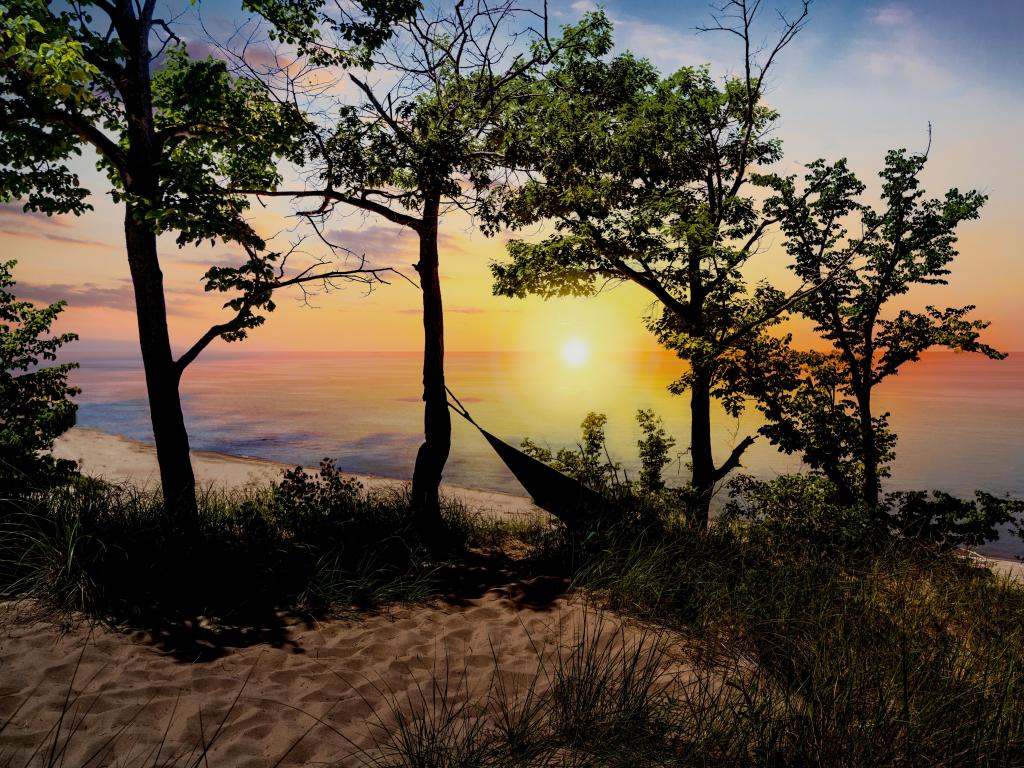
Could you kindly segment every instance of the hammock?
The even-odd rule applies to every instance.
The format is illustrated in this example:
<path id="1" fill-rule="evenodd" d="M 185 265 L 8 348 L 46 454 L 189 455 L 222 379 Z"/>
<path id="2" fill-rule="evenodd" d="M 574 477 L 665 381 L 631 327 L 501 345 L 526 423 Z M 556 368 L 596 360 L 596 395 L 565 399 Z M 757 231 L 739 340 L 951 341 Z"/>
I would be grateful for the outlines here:
<path id="1" fill-rule="evenodd" d="M 563 521 L 570 528 L 578 528 L 588 514 L 611 508 L 611 503 L 600 494 L 582 483 L 558 471 L 501 440 L 480 427 L 454 394 L 445 387 L 453 402 L 448 402 L 449 407 L 478 429 L 530 496 L 536 505 Z"/>

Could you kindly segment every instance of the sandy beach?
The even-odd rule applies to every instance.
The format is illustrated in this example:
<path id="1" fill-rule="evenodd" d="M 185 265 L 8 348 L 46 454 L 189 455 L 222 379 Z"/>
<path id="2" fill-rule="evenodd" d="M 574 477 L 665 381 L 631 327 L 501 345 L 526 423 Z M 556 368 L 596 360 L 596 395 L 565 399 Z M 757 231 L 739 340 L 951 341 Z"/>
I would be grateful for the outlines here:
<path id="1" fill-rule="evenodd" d="M 636 630 L 624 629 L 614 616 L 589 612 L 581 603 L 560 598 L 538 604 L 524 599 L 522 588 L 498 588 L 463 604 L 402 607 L 377 615 L 317 624 L 291 620 L 277 642 L 232 648 L 209 660 L 183 657 L 146 632 L 120 633 L 82 625 L 64 632 L 48 622 L 26 620 L 24 605 L 0 604 L 0 725 L 9 722 L 0 736 L 0 765 L 40 764 L 30 756 L 38 748 L 64 750 L 62 765 L 85 765 L 90 756 L 99 755 L 90 765 L 193 765 L 206 740 L 224 723 L 208 757 L 210 766 L 271 766 L 287 754 L 284 765 L 364 765 L 398 710 L 421 709 L 435 694 L 434 681 L 447 688 L 450 701 L 486 705 L 498 669 L 507 690 L 547 689 L 553 655 L 574 646 L 584 630 L 603 644 L 636 643 Z M 67 716 L 55 738 L 53 730 L 66 703 Z M 153 763 L 158 750 L 164 762 Z"/>
<path id="2" fill-rule="evenodd" d="M 157 752 L 170 764 L 192 764 L 204 741 L 224 722 L 208 758 L 211 765 L 269 766 L 285 755 L 287 765 L 333 764 L 362 766 L 399 709 L 416 709 L 433 696 L 435 680 L 448 689 L 453 702 L 486 703 L 498 669 L 509 690 L 548 687 L 552 655 L 576 645 L 582 631 L 610 644 L 636 637 L 616 616 L 596 612 L 564 594 L 567 585 L 561 579 L 537 579 L 490 588 L 475 599 L 455 598 L 326 621 L 281 614 L 273 626 L 215 633 L 201 621 L 169 632 L 136 629 L 120 632 L 86 623 L 68 628 L 36 614 L 33 602 L 0 603 L 0 726 L 0 765 L 35 764 L 52 745 L 64 752 L 64 764 L 83 765 L 95 754 L 97 764 L 151 765 Z M 80 462 L 84 472 L 112 480 L 153 486 L 158 476 L 153 447 L 93 430 L 74 429 L 58 441 L 54 453 Z M 197 452 L 193 456 L 198 483 L 231 488 L 274 481 L 287 466 L 268 461 Z M 543 515 L 527 498 L 447 485 L 445 490 L 476 510 L 504 515 Z M 368 488 L 401 487 L 401 480 L 359 476 Z M 53 729 L 66 702 L 67 717 L 57 733 Z"/>
<path id="3" fill-rule="evenodd" d="M 55 441 L 53 453 L 56 457 L 78 461 L 82 473 L 116 482 L 129 482 L 141 487 L 158 487 L 159 479 L 155 448 L 145 443 L 91 429 L 74 428 Z M 248 485 L 264 485 L 281 480 L 282 472 L 294 466 L 277 462 L 210 452 L 192 452 L 192 460 L 197 483 L 201 486 L 236 488 Z M 450 484 L 442 484 L 442 492 L 476 511 L 505 516 L 548 516 L 526 497 Z M 405 487 L 408 481 L 368 475 L 352 474 L 368 489 L 392 489 Z"/>
<path id="4" fill-rule="evenodd" d="M 477 597 L 460 597 L 323 622 L 282 613 L 273 628 L 252 628 L 240 633 L 214 633 L 202 622 L 174 629 L 173 636 L 156 630 L 115 631 L 86 624 L 59 626 L 36 614 L 33 602 L 0 604 L 0 765 L 43 765 L 49 749 L 63 755 L 55 764 L 194 765 L 204 742 L 220 729 L 208 756 L 210 765 L 255 766 L 323 764 L 365 766 L 399 711 L 425 710 L 441 684 L 452 701 L 485 706 L 498 680 L 510 690 L 545 689 L 551 681 L 551 660 L 576 645 L 584 632 L 602 643 L 628 645 L 639 640 L 642 629 L 586 605 L 580 597 L 567 597 L 563 580 L 542 578 L 482 589 Z M 81 461 L 84 472 L 111 479 L 152 485 L 158 476 L 152 447 L 92 430 L 75 429 L 58 441 L 55 454 Z M 199 483 L 236 487 L 278 479 L 283 464 L 209 453 L 195 453 L 194 462 Z M 496 514 L 534 515 L 541 513 L 525 498 L 449 485 L 445 490 L 478 509 Z M 1024 571 L 1020 563 L 985 559 L 996 572 L 1021 580 Z M 359 477 L 369 487 L 396 487 L 400 480 Z M 672 674 L 686 673 L 686 666 L 676 660 Z"/>

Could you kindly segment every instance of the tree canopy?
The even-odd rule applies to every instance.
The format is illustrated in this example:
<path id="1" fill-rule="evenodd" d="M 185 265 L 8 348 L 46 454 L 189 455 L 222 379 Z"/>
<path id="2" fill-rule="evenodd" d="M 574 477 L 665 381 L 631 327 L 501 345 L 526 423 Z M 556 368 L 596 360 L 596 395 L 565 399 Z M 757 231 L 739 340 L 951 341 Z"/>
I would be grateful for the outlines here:
<path id="1" fill-rule="evenodd" d="M 757 180 L 774 192 L 766 203 L 766 211 L 780 221 L 794 272 L 804 280 L 820 283 L 820 289 L 802 298 L 795 307 L 814 322 L 817 332 L 834 347 L 831 354 L 804 356 L 793 361 L 800 371 L 787 394 L 765 408 L 772 421 L 766 434 L 783 449 L 803 451 L 812 467 L 820 468 L 851 495 L 858 485 L 860 495 L 870 506 L 878 505 L 880 484 L 895 443 L 886 415 L 872 411 L 872 390 L 934 345 L 977 353 L 998 359 L 1006 356 L 979 339 L 988 322 L 967 318 L 974 306 L 889 310 L 890 303 L 917 285 L 945 284 L 951 262 L 958 256 L 956 230 L 962 223 L 978 218 L 986 197 L 976 191 L 948 190 L 942 198 L 928 198 L 919 180 L 929 156 L 895 149 L 887 154 L 880 175 L 882 209 L 876 210 L 859 199 L 866 188 L 843 160 L 830 164 L 822 160 L 811 163 L 800 187 L 795 176 L 766 175 Z"/>
<path id="2" fill-rule="evenodd" d="M 746 191 L 751 169 L 772 164 L 781 157 L 781 142 L 771 133 L 778 113 L 763 101 L 764 78 L 780 52 L 803 27 L 807 6 L 793 19 L 784 18 L 776 42 L 758 59 L 750 44 L 758 4 L 726 3 L 735 16 L 708 28 L 733 32 L 747 43 L 742 76 L 716 81 L 707 67 L 686 67 L 663 78 L 650 63 L 627 53 L 613 56 L 610 27 L 597 27 L 588 46 L 560 51 L 546 77 L 521 106 L 506 141 L 518 167 L 529 172 L 524 183 L 499 190 L 490 205 L 493 220 L 517 228 L 547 220 L 555 230 L 539 242 L 511 241 L 507 261 L 492 266 L 495 294 L 509 296 L 594 295 L 609 281 L 631 281 L 650 293 L 660 305 L 648 323 L 660 341 L 690 364 L 674 389 L 689 391 L 692 417 L 691 454 L 700 514 L 706 516 L 713 486 L 736 466 L 752 438 L 743 439 L 720 466 L 713 462 L 710 433 L 710 398 L 736 369 L 730 361 L 787 307 L 787 297 L 765 283 L 750 291 L 742 271 L 772 223 Z M 741 398 L 727 401 L 735 409 L 743 407 Z"/>
<path id="3" fill-rule="evenodd" d="M 237 340 L 264 321 L 265 313 L 273 309 L 272 290 L 303 281 L 373 275 L 361 270 L 308 270 L 286 276 L 283 265 L 288 255 L 266 250 L 266 243 L 246 219 L 249 200 L 231 189 L 275 186 L 281 181 L 277 161 L 303 162 L 305 117 L 294 104 L 273 99 L 260 82 L 231 73 L 223 60 L 191 58 L 172 21 L 156 16 L 156 0 L 86 0 L 65 5 L 38 0 L 10 0 L 0 10 L 0 154 L 0 200 L 20 200 L 27 210 L 81 214 L 91 206 L 71 162 L 88 145 L 111 182 L 111 197 L 124 206 L 126 251 L 134 289 L 141 347 L 165 500 L 188 513 L 195 508 L 195 493 L 178 384 L 185 367 L 214 339 Z M 220 241 L 242 248 L 241 267 L 208 272 L 207 289 L 235 293 L 225 306 L 233 313 L 225 322 L 213 325 L 178 360 L 172 355 L 157 236 L 172 232 L 179 246 Z M 357 43 L 388 27 L 387 12 L 378 25 L 371 12 L 370 22 L 351 32 Z"/>

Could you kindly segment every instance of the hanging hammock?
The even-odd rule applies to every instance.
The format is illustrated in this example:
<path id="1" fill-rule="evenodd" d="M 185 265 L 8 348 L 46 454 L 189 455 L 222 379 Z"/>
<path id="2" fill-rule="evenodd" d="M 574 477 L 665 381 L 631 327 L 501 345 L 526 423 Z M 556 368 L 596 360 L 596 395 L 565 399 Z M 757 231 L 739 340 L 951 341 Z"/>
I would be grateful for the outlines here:
<path id="1" fill-rule="evenodd" d="M 476 422 L 454 394 L 446 387 L 450 400 L 448 404 L 450 408 L 477 428 L 538 506 L 561 520 L 570 528 L 578 528 L 584 520 L 598 512 L 607 510 L 613 505 L 598 492 L 517 449 L 486 431 Z"/>

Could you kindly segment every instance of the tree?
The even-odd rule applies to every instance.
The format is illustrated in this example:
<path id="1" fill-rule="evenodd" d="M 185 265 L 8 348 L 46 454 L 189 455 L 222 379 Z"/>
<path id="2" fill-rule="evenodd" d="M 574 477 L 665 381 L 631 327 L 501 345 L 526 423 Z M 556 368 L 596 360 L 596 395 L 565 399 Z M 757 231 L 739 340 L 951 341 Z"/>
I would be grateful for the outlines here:
<path id="1" fill-rule="evenodd" d="M 874 414 L 872 398 L 875 387 L 933 346 L 980 353 L 997 360 L 1006 356 L 978 340 L 989 323 L 966 318 L 975 307 L 908 309 L 886 314 L 889 304 L 916 285 L 945 284 L 949 265 L 957 255 L 955 231 L 960 224 L 977 218 L 986 198 L 976 191 L 949 190 L 941 199 L 927 198 L 918 178 L 929 156 L 895 149 L 887 154 L 882 172 L 881 212 L 858 200 L 865 188 L 843 160 L 830 165 L 821 160 L 809 164 L 801 192 L 794 177 L 764 176 L 757 181 L 774 191 L 765 209 L 780 221 L 796 275 L 821 284 L 819 290 L 802 298 L 795 307 L 814 322 L 817 330 L 833 347 L 831 354 L 798 357 L 792 395 L 767 407 L 769 437 L 786 451 L 803 451 L 812 467 L 819 468 L 851 497 L 854 492 L 873 510 L 879 507 L 880 483 L 894 454 L 895 437 L 888 428 L 887 414 Z M 860 236 L 849 235 L 850 220 L 859 218 Z"/>
<path id="2" fill-rule="evenodd" d="M 78 365 L 74 363 L 44 365 L 55 360 L 62 345 L 79 338 L 73 333 L 51 335 L 51 326 L 65 306 L 62 301 L 40 309 L 17 299 L 11 291 L 15 283 L 11 273 L 16 261 L 0 262 L 0 402 L 0 498 L 9 498 L 24 493 L 31 488 L 41 488 L 66 478 L 74 468 L 74 462 L 56 459 L 49 454 L 55 439 L 74 425 L 77 406 L 71 399 L 79 390 L 67 383 L 68 373 Z"/>
<path id="3" fill-rule="evenodd" d="M 184 370 L 213 339 L 237 340 L 264 321 L 263 312 L 273 310 L 272 291 L 298 282 L 366 273 L 349 270 L 307 271 L 286 277 L 281 254 L 265 252 L 266 244 L 243 217 L 249 203 L 243 196 L 223 193 L 230 187 L 272 187 L 280 182 L 277 160 L 301 161 L 304 118 L 293 105 L 276 103 L 255 80 L 233 77 L 222 61 L 191 59 L 168 21 L 155 17 L 156 0 L 76 0 L 64 5 L 40 0 L 8 0 L 0 10 L 0 92 L 0 200 L 22 199 L 27 210 L 81 214 L 89 208 L 88 193 L 68 163 L 86 145 L 95 151 L 112 184 L 111 196 L 124 207 L 125 244 L 135 299 L 141 349 L 164 500 L 172 514 L 188 518 L 196 509 L 194 481 L 178 386 Z M 211 270 L 207 290 L 241 292 L 226 305 L 234 314 L 202 335 L 179 359 L 172 356 L 157 236 L 175 231 L 179 245 L 219 240 L 240 246 L 248 257 L 238 270 Z M 366 0 L 370 21 L 352 30 L 353 40 L 387 29 L 389 15 L 374 15 L 376 4 Z"/>
<path id="4" fill-rule="evenodd" d="M 312 221 L 323 220 L 339 205 L 364 211 L 415 232 L 419 245 L 418 272 L 423 310 L 424 347 L 423 366 L 424 440 L 418 451 L 412 481 L 412 497 L 422 528 L 434 531 L 439 520 L 439 486 L 450 449 L 451 427 L 444 373 L 444 324 L 438 239 L 441 222 L 451 211 L 480 212 L 481 198 L 511 162 L 500 147 L 514 105 L 526 95 L 545 63 L 585 34 L 569 27 L 558 42 L 548 38 L 546 11 L 522 9 L 511 0 L 461 0 L 447 13 L 422 10 L 411 19 L 397 23 L 395 36 L 372 60 L 373 71 L 389 84 L 381 88 L 352 73 L 348 77 L 359 93 L 360 103 L 343 105 L 327 126 L 311 136 L 307 150 L 316 178 L 312 189 L 275 191 L 271 194 L 318 199 L 321 205 L 305 213 Z"/>
<path id="5" fill-rule="evenodd" d="M 515 227 L 553 221 L 555 233 L 536 243 L 514 240 L 508 244 L 508 262 L 493 265 L 495 294 L 516 297 L 596 294 L 608 282 L 632 281 L 651 294 L 661 306 L 649 324 L 661 342 L 689 363 L 689 372 L 673 385 L 674 392 L 689 392 L 691 417 L 690 449 L 697 518 L 706 520 L 715 485 L 737 466 L 752 437 L 742 440 L 721 465 L 714 462 L 711 441 L 711 404 L 735 369 L 734 361 L 794 299 L 762 284 L 751 294 L 741 272 L 772 222 L 744 192 L 751 169 L 780 159 L 781 143 L 771 135 L 777 113 L 762 102 L 765 79 L 776 59 L 802 27 L 809 11 L 805 2 L 794 19 L 783 18 L 777 41 L 759 55 L 751 38 L 760 2 L 727 1 L 711 28 L 735 34 L 744 46 L 743 75 L 716 84 L 706 67 L 686 67 L 663 80 L 649 63 L 628 53 L 610 58 L 610 34 L 589 50 L 574 47 L 561 53 L 535 97 L 520 107 L 516 131 L 507 138 L 518 166 L 536 171 L 523 185 L 501 191 L 493 204 L 496 219 Z M 739 397 L 727 400 L 734 413 L 744 405 Z"/>

